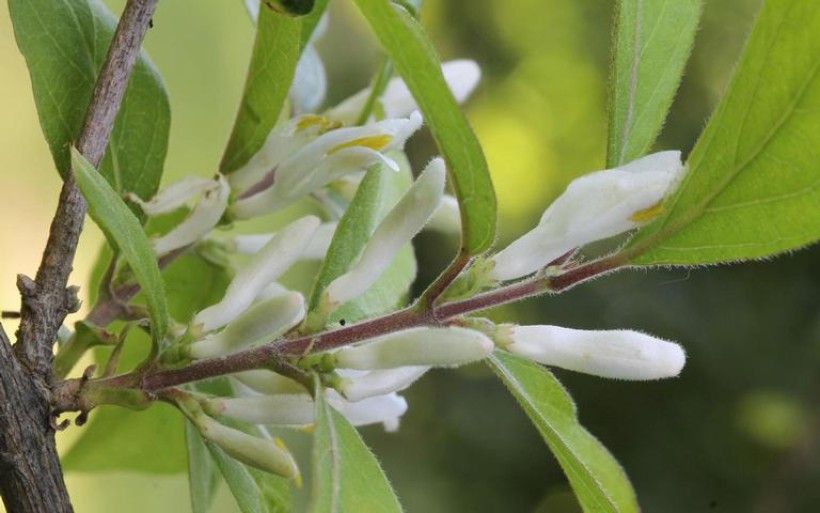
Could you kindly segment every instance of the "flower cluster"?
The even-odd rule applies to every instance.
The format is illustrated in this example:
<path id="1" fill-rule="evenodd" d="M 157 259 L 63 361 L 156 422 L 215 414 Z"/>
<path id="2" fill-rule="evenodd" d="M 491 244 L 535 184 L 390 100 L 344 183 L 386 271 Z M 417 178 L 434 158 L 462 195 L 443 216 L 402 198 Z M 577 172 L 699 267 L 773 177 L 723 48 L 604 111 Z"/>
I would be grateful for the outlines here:
<path id="1" fill-rule="evenodd" d="M 378 165 L 385 174 L 399 171 L 393 153 L 401 151 L 408 138 L 422 126 L 422 118 L 404 82 L 393 78 L 379 99 L 380 119 L 370 115 L 362 125 L 355 125 L 372 92 L 366 89 L 321 114 L 301 113 L 278 122 L 257 154 L 231 175 L 185 179 L 166 188 L 149 201 L 131 198 L 150 217 L 187 207 L 188 216 L 170 231 L 152 240 L 158 258 L 211 239 L 228 253 L 246 255 L 247 262 L 239 268 L 220 301 L 198 312 L 172 345 L 174 358 L 195 360 L 220 357 L 298 333 L 310 333 L 309 316 L 317 313 L 324 322 L 335 310 L 366 293 L 383 274 L 404 246 L 424 227 L 455 233 L 459 227 L 458 202 L 445 194 L 446 168 L 442 158 L 433 158 L 401 198 L 381 220 L 353 264 L 324 288 L 313 312 L 309 312 L 303 294 L 283 287 L 278 280 L 298 261 L 324 259 L 343 212 L 327 211 L 325 220 L 309 214 L 274 232 L 209 239 L 217 225 L 268 215 L 307 197 L 323 197 L 330 185 L 345 182 L 355 187 L 364 171 Z M 408 405 L 400 393 L 433 367 L 453 367 L 482 359 L 498 348 L 549 365 L 609 378 L 644 380 L 677 376 L 686 359 L 679 345 L 633 331 L 585 331 L 552 326 L 490 326 L 464 321 L 451 324 L 413 327 L 382 334 L 328 352 L 307 354 L 297 365 L 321 373 L 327 401 L 354 425 L 381 424 L 388 430 L 396 429 Z M 572 182 L 564 193 L 551 204 L 535 228 L 483 262 L 484 283 L 497 284 L 541 272 L 560 257 L 596 241 L 624 234 L 658 215 L 664 199 L 685 171 L 678 152 L 661 152 L 617 168 L 591 173 Z M 260 369 L 237 373 L 229 377 L 236 394 L 229 397 L 191 395 L 197 399 L 179 405 L 204 436 L 243 462 L 298 480 L 298 468 L 281 441 L 247 434 L 217 421 L 222 417 L 257 425 L 301 427 L 314 423 L 314 401 L 303 384 L 270 370 Z M 475 87 L 481 74 L 473 61 L 456 61 L 444 64 L 443 73 L 456 98 L 463 101 Z M 294 105 L 316 105 L 315 99 L 292 98 Z M 316 65 L 302 62 L 300 68 Z"/>

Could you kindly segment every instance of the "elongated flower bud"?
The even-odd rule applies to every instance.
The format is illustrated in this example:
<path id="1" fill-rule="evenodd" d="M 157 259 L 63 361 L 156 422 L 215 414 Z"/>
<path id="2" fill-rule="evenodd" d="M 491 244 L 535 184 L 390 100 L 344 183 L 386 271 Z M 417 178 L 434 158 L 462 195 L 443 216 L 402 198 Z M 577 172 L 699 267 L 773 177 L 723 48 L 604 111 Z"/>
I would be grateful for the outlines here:
<path id="1" fill-rule="evenodd" d="M 391 369 L 380 370 L 358 373 L 351 375 L 351 371 L 340 370 L 339 374 L 344 376 L 337 388 L 346 399 L 351 402 L 356 402 L 367 398 L 401 391 L 407 388 L 427 372 L 430 368 L 426 366 L 408 366 Z"/>
<path id="2" fill-rule="evenodd" d="M 299 383 L 291 379 L 271 371 L 261 369 L 236 373 L 230 376 L 235 380 L 234 385 L 237 387 L 245 387 L 247 393 L 259 393 L 268 395 L 285 394 L 297 394 L 304 393 L 304 387 Z"/>
<path id="3" fill-rule="evenodd" d="M 280 439 L 268 440 L 249 435 L 241 431 L 228 427 L 205 415 L 200 415 L 195 421 L 204 439 L 216 444 L 232 457 L 248 465 L 261 470 L 279 475 L 297 482 L 301 481 L 299 469 L 294 459 Z"/>
<path id="4" fill-rule="evenodd" d="M 388 369 L 407 366 L 451 366 L 464 364 L 484 358 L 490 354 L 494 346 L 493 342 L 481 332 L 460 327 L 432 328 L 421 327 L 404 330 L 372 339 L 355 346 L 345 347 L 334 353 L 336 365 L 341 368 L 366 370 L 377 369 Z"/>
<path id="5" fill-rule="evenodd" d="M 190 200 L 214 187 L 214 180 L 198 177 L 188 177 L 168 186 L 160 191 L 150 201 L 144 201 L 133 193 L 127 193 L 126 197 L 130 201 L 137 204 L 146 215 L 153 216 L 169 213 L 183 206 Z"/>
<path id="6" fill-rule="evenodd" d="M 422 125 L 421 116 L 416 112 L 406 119 L 389 119 L 365 126 L 342 128 L 328 131 L 294 153 L 277 167 L 274 180 L 271 186 L 252 196 L 238 200 L 231 208 L 232 215 L 240 219 L 247 219 L 275 211 L 339 178 L 380 163 L 398 171 L 398 165 L 383 154 L 392 150 L 402 148 L 406 139 Z"/>
<path id="7" fill-rule="evenodd" d="M 294 427 L 309 425 L 315 422 L 315 405 L 308 394 L 281 394 L 280 395 L 233 398 L 215 398 L 204 401 L 204 409 L 214 415 L 222 415 L 249 423 Z M 396 394 L 390 394 L 368 398 L 355 403 L 347 401 L 333 390 L 326 390 L 326 397 L 329 403 L 355 426 L 383 423 L 388 431 L 398 427 L 398 418 L 407 411 L 407 402 Z"/>
<path id="8" fill-rule="evenodd" d="M 319 219 L 314 216 L 306 216 L 292 223 L 282 230 L 257 253 L 246 266 L 239 271 L 229 285 L 223 298 L 220 302 L 201 311 L 193 318 L 192 325 L 197 326 L 204 333 L 224 326 L 246 310 L 265 288 L 287 270 L 298 258 L 310 240 L 319 223 Z"/>
<path id="9" fill-rule="evenodd" d="M 403 197 L 384 218 L 374 232 L 358 260 L 347 273 L 335 279 L 325 290 L 326 305 L 337 306 L 357 297 L 365 292 L 377 280 L 390 264 L 396 255 L 424 226 L 439 203 L 443 194 L 445 179 L 445 167 L 442 159 L 436 158 L 430 162 L 424 171 Z"/>
<path id="10" fill-rule="evenodd" d="M 311 260 L 319 260 L 325 257 L 337 225 L 336 221 L 321 224 L 315 232 L 310 242 L 301 256 L 301 258 Z M 265 234 L 242 234 L 233 236 L 227 244 L 228 248 L 242 254 L 255 254 L 268 242 L 275 236 L 275 232 Z"/>
<path id="11" fill-rule="evenodd" d="M 194 243 L 207 235 L 218 223 L 226 209 L 230 192 L 230 188 L 224 178 L 220 175 L 217 179 L 211 182 L 211 188 L 204 192 L 202 199 L 197 203 L 188 217 L 168 233 L 152 242 L 153 248 L 157 256 L 161 256 Z"/>
<path id="12" fill-rule="evenodd" d="M 679 180 L 685 171 L 678 151 L 667 151 L 653 154 L 636 160 L 618 168 L 590 173 L 573 181 L 562 195 L 557 198 L 544 213 L 537 227 L 512 243 L 493 257 L 495 265 L 491 275 L 498 281 L 514 279 L 533 273 L 572 249 L 626 232 L 647 222 L 661 213 L 661 203 L 668 192 Z"/>
<path id="13" fill-rule="evenodd" d="M 480 67 L 472 60 L 454 60 L 442 63 L 442 72 L 446 82 L 458 103 L 462 103 L 468 98 L 479 82 L 481 74 Z M 381 97 L 380 101 L 385 117 L 389 118 L 405 116 L 418 109 L 417 105 L 406 85 L 401 78 L 395 78 L 390 80 Z M 371 88 L 366 88 L 343 101 L 335 107 L 325 112 L 325 116 L 331 119 L 337 120 L 347 125 L 355 123 L 360 115 L 371 93 Z"/>
<path id="14" fill-rule="evenodd" d="M 205 358 L 225 355 L 250 346 L 258 342 L 270 342 L 277 338 L 299 323 L 305 315 L 305 304 L 302 295 L 296 292 L 291 292 L 286 295 L 278 296 L 255 304 L 219 332 L 210 334 L 203 339 L 192 344 L 189 348 L 190 355 L 194 358 Z"/>
<path id="15" fill-rule="evenodd" d="M 554 326 L 519 326 L 511 328 L 510 340 L 513 342 L 505 347 L 508 351 L 527 357 L 544 364 L 603 377 L 630 380 L 650 380 L 678 376 L 685 363 L 685 353 L 679 345 L 638 332 L 625 330 L 585 331 Z"/>

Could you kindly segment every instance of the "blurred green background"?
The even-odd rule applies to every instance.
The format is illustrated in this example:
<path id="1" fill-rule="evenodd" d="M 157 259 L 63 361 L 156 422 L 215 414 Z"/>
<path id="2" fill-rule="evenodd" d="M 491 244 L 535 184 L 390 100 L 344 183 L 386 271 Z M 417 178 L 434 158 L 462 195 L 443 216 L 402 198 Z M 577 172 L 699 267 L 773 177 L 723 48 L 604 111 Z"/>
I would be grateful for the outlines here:
<path id="1" fill-rule="evenodd" d="M 618 382 L 564 372 L 557 373 L 577 400 L 582 420 L 622 462 L 633 481 L 645 512 L 815 512 L 820 506 L 820 247 L 766 261 L 720 268 L 622 273 L 559 296 L 529 301 L 493 315 L 523 323 L 552 323 L 581 328 L 635 328 L 681 342 L 690 357 L 680 380 L 645 383 Z M 500 199 L 500 239 L 508 240 L 531 226 L 551 199 L 576 175 L 603 167 L 606 132 L 606 85 L 613 2 L 609 0 L 426 1 L 423 17 L 443 58 L 475 58 L 485 72 L 482 84 L 466 108 L 486 151 Z M 479 365 L 456 372 L 433 372 L 407 393 L 411 407 L 398 434 L 384 434 L 380 428 L 364 429 L 409 512 L 577 512 L 559 467 L 504 389 Z M 146 47 L 163 74 L 172 98 L 173 118 L 166 181 L 191 173 L 208 174 L 215 169 L 235 113 L 252 40 L 252 28 L 239 0 L 161 1 Z M 60 185 L 36 119 L 27 71 L 14 43 L 6 4 L 1 3 L 0 16 L 0 189 L 4 193 L 0 221 L 0 308 L 15 309 L 19 301 L 13 284 L 16 272 L 34 273 Z M 701 29 L 679 96 L 656 147 L 690 149 L 723 91 L 762 0 L 707 0 Z M 188 511 L 186 477 L 116 473 L 67 475 L 78 512 Z M 329 104 L 364 86 L 381 56 L 358 15 L 346 1 L 334 0 L 329 31 L 320 45 L 330 76 Z M 447 263 L 441 247 L 455 248 L 455 242 L 428 233 L 418 238 L 419 289 Z M 71 283 L 84 284 L 102 236 L 88 224 Z M 420 135 L 408 145 L 414 161 L 423 162 L 433 150 L 428 135 Z M 223 491 L 213 511 L 234 511 L 231 499 Z M 79 429 L 59 434 L 61 447 L 68 447 Z M 117 13 L 124 2 L 110 1 Z"/>

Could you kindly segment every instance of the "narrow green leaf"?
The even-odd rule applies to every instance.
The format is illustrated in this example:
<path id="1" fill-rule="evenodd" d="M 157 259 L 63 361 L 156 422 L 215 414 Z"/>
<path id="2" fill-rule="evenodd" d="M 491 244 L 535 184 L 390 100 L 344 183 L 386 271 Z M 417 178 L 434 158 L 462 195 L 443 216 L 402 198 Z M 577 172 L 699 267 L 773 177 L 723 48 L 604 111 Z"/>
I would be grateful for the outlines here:
<path id="1" fill-rule="evenodd" d="M 567 392 L 550 371 L 535 363 L 502 351 L 496 351 L 488 360 L 489 365 L 511 392 L 538 430 L 563 469 L 585 513 L 628 513 L 640 511 L 634 491 L 621 466 L 600 442 L 579 424 L 575 405 Z"/>
<path id="2" fill-rule="evenodd" d="M 662 126 L 682 77 L 684 67 L 691 50 L 701 11 L 701 0 L 618 0 L 614 38 L 610 100 L 609 137 L 607 167 L 615 167 L 644 155 L 649 151 Z"/>
<path id="3" fill-rule="evenodd" d="M 220 478 L 220 473 L 204 441 L 196 428 L 192 426 L 189 422 L 185 422 L 185 434 L 188 459 L 188 467 L 189 489 L 192 513 L 208 513 L 218 486 Z"/>
<path id="4" fill-rule="evenodd" d="M 281 477 L 249 467 L 228 456 L 224 451 L 217 446 L 209 442 L 205 442 L 210 452 L 242 513 L 287 513 L 291 511 L 291 495 L 289 482 Z M 259 432 L 255 432 L 253 435 L 266 436 Z"/>
<path id="5" fill-rule="evenodd" d="M 99 0 L 9 0 L 9 8 L 18 45 L 27 62 L 40 123 L 59 172 L 64 178 L 70 171 L 69 146 L 78 138 L 98 73 L 106 54 L 117 20 Z M 170 108 L 162 80 L 146 54 L 142 53 L 134 68 L 100 171 L 117 192 L 133 192 L 145 199 L 153 195 L 159 184 L 166 152 L 170 120 Z"/>
<path id="6" fill-rule="evenodd" d="M 382 167 L 375 167 L 368 171 L 358 188 L 357 192 L 339 223 L 311 295 L 311 310 L 316 308 L 326 287 L 335 279 L 345 273 L 360 254 L 379 222 L 399 200 L 411 185 L 410 165 L 403 153 L 395 152 L 390 155 L 401 167 L 398 173 Z M 388 311 L 404 303 L 410 286 L 415 279 L 417 267 L 412 247 L 408 245 L 397 256 L 391 265 L 374 285 L 362 296 L 344 305 L 333 313 L 331 321 L 343 319 L 347 322 L 352 322 Z"/>
<path id="7" fill-rule="evenodd" d="M 71 148 L 72 166 L 77 183 L 89 206 L 89 215 L 104 232 L 109 243 L 118 249 L 129 265 L 145 296 L 151 320 L 151 330 L 155 343 L 159 344 L 163 339 L 168 326 L 168 314 L 164 287 L 156 259 L 147 238 L 139 221 L 111 186 L 83 157 L 76 149 Z"/>
<path id="8" fill-rule="evenodd" d="M 300 53 L 301 31 L 301 19 L 280 14 L 264 6 L 259 11 L 256 35 L 244 91 L 239 110 L 229 141 L 220 165 L 220 171 L 226 174 L 231 173 L 246 163 L 261 147 L 278 119 L 286 100 L 288 91 L 293 78 Z"/>
<path id="9" fill-rule="evenodd" d="M 665 214 L 639 232 L 626 251 L 636 264 L 707 264 L 763 257 L 800 247 L 820 239 L 820 69 L 820 3 L 797 0 L 771 0 L 764 5 L 727 93 L 721 102 L 689 158 L 689 172 L 677 192 L 665 205 Z"/>
<path id="10" fill-rule="evenodd" d="M 317 513 L 402 512 L 401 506 L 377 460 L 354 427 L 324 400 L 322 390 L 318 390 L 316 396 L 316 429 L 314 433 L 313 466 L 313 480 L 310 513 Z"/>
<path id="11" fill-rule="evenodd" d="M 464 250 L 470 254 L 478 254 L 488 249 L 494 241 L 496 225 L 496 200 L 486 161 L 479 143 L 466 118 L 459 108 L 443 77 L 439 60 L 432 45 L 418 21 L 403 7 L 394 4 L 389 0 L 356 0 L 357 4 L 415 98 L 447 163 L 461 210 Z"/>

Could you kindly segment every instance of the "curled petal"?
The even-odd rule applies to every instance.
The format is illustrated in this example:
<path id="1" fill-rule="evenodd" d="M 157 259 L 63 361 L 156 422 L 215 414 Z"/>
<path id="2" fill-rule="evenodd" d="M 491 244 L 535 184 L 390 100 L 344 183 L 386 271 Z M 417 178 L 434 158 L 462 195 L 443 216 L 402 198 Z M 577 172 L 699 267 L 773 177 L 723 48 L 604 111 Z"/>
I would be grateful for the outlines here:
<path id="1" fill-rule="evenodd" d="M 434 328 L 419 327 L 400 331 L 365 341 L 357 345 L 343 348 L 334 353 L 336 365 L 341 368 L 365 370 L 378 369 L 391 369 L 408 366 L 453 366 L 469 363 L 486 357 L 493 351 L 494 344 L 488 337 L 479 331 L 458 327 Z"/>
<path id="2" fill-rule="evenodd" d="M 424 226 L 440 202 L 444 190 L 445 178 L 445 169 L 443 159 L 435 158 L 428 166 L 402 198 L 385 217 L 376 229 L 363 251 L 360 257 L 347 273 L 335 279 L 325 290 L 326 303 L 332 307 L 340 305 L 363 294 L 381 275 L 385 271 L 401 248 L 408 243 Z"/>
<path id="3" fill-rule="evenodd" d="M 188 217 L 168 233 L 153 241 L 152 245 L 157 256 L 162 256 L 175 250 L 189 245 L 199 240 L 205 236 L 217 225 L 226 209 L 230 192 L 230 187 L 221 175 L 217 180 L 211 182 L 211 186 L 192 210 Z"/>
<path id="4" fill-rule="evenodd" d="M 599 171 L 585 175 L 571 182 L 564 193 L 556 199 L 544 213 L 537 227 L 520 238 L 494 256 L 493 278 L 500 281 L 518 278 L 537 271 L 556 258 L 571 250 L 593 242 L 615 236 L 633 229 L 652 219 L 661 212 L 663 199 L 681 178 L 685 170 L 678 151 L 666 151 L 647 156 L 614 169 Z"/>
<path id="5" fill-rule="evenodd" d="M 177 209 L 183 206 L 190 200 L 206 192 L 214 187 L 214 180 L 198 177 L 188 177 L 168 186 L 160 191 L 150 201 L 144 201 L 135 194 L 129 192 L 126 196 L 128 200 L 138 205 L 144 213 L 150 216 L 155 216 L 172 212 Z"/>
<path id="6" fill-rule="evenodd" d="M 643 333 L 626 330 L 614 330 L 592 331 L 571 329 L 555 326 L 517 326 L 512 329 L 510 337 L 511 343 L 505 347 L 508 351 L 527 357 L 544 364 L 603 377 L 630 380 L 651 380 L 678 376 L 685 363 L 685 353 L 679 345 Z"/>
<path id="7" fill-rule="evenodd" d="M 319 260 L 324 258 L 337 226 L 337 222 L 328 222 L 320 225 L 315 232 L 309 244 L 300 257 L 311 260 Z M 275 232 L 265 234 L 247 234 L 237 235 L 231 238 L 228 243 L 228 247 L 234 251 L 241 254 L 255 254 L 275 236 Z"/>
<path id="8" fill-rule="evenodd" d="M 460 211 L 458 201 L 455 197 L 445 194 L 442 198 L 440 204 L 433 213 L 425 228 L 425 229 L 438 231 L 445 234 L 459 234 L 461 231 L 461 226 Z"/>
<path id="9" fill-rule="evenodd" d="M 226 325 L 247 309 L 265 288 L 285 272 L 299 257 L 307 246 L 320 222 L 316 216 L 306 216 L 292 223 L 275 235 L 250 261 L 246 266 L 239 271 L 229 285 L 223 298 L 220 302 L 201 311 L 194 317 L 192 324 L 205 333 Z"/>

